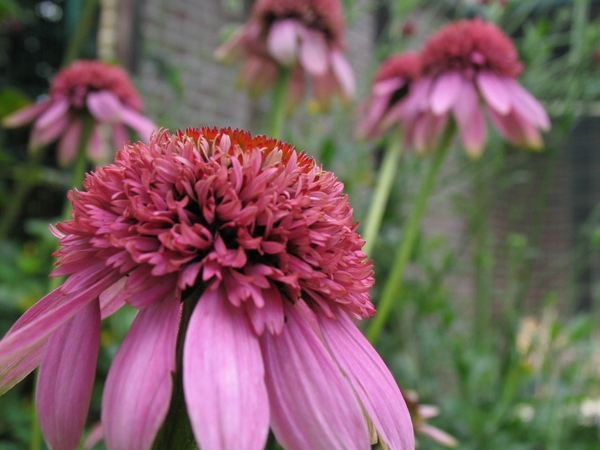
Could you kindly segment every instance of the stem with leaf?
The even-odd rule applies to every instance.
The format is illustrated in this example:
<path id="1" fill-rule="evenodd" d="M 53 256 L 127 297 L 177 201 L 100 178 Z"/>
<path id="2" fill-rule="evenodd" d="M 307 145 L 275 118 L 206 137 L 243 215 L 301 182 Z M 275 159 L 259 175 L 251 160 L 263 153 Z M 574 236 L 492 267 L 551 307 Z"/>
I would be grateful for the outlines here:
<path id="1" fill-rule="evenodd" d="M 373 318 L 367 330 L 367 337 L 372 344 L 377 341 L 391 311 L 393 302 L 401 288 L 405 270 L 417 240 L 420 223 L 426 209 L 428 200 L 435 184 L 436 179 L 442 164 L 448 152 L 456 127 L 455 122 L 450 122 L 446 127 L 439 144 L 432 155 L 432 159 L 427 172 L 418 192 L 412 209 L 403 232 L 391 271 L 386 281 L 381 298 L 377 305 L 378 312 Z"/>

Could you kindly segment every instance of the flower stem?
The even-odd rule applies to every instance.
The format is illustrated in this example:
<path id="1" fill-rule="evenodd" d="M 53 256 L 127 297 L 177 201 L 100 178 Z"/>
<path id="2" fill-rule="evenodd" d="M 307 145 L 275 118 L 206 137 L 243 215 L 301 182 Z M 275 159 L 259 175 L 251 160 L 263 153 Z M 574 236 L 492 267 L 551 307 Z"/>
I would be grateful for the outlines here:
<path id="1" fill-rule="evenodd" d="M 438 172 L 447 153 L 455 130 L 455 124 L 451 121 L 446 128 L 438 146 L 434 151 L 433 158 L 415 199 L 414 205 L 405 226 L 396 254 L 393 266 L 384 286 L 383 292 L 377 307 L 378 311 L 371 322 L 367 330 L 367 337 L 371 343 L 375 344 L 390 313 L 393 302 L 402 285 L 404 272 L 415 245 L 421 220 L 426 209 L 428 199 L 434 187 Z"/>
<path id="2" fill-rule="evenodd" d="M 69 40 L 63 60 L 63 66 L 67 66 L 79 57 L 82 48 L 94 24 L 94 20 L 96 16 L 96 12 L 98 7 L 98 0 L 86 0 L 85 2 L 81 2 L 82 6 L 81 12 L 76 20 L 76 24 L 70 34 Z"/>
<path id="3" fill-rule="evenodd" d="M 40 179 L 40 173 L 39 166 L 44 155 L 46 147 L 30 148 L 27 159 L 22 170 L 17 169 L 15 180 L 16 185 L 12 194 L 6 206 L 6 210 L 0 220 L 0 240 L 4 240 L 7 236 L 18 217 L 27 196 L 31 190 Z"/>
<path id="4" fill-rule="evenodd" d="M 387 145 L 373 194 L 370 208 L 365 223 L 365 230 L 363 236 L 365 243 L 362 250 L 366 255 L 369 255 L 375 243 L 381 224 L 385 209 L 397 171 L 398 163 L 402 148 L 400 132 L 396 132 L 391 138 Z"/>
<path id="5" fill-rule="evenodd" d="M 281 68 L 273 93 L 269 122 L 269 136 L 278 139 L 283 139 L 282 135 L 287 107 L 287 92 L 292 73 L 292 69 Z"/>

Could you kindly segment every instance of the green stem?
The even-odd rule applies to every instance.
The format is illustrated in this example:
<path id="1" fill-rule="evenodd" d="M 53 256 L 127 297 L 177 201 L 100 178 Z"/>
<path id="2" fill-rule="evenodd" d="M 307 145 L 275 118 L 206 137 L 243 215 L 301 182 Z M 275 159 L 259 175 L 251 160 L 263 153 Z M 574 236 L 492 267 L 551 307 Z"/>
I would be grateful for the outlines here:
<path id="1" fill-rule="evenodd" d="M 70 37 L 63 61 L 63 66 L 67 66 L 80 56 L 81 50 L 92 29 L 98 6 L 98 0 L 84 0 L 80 16 L 76 26 Z"/>
<path id="2" fill-rule="evenodd" d="M 272 101 L 269 127 L 269 136 L 278 139 L 283 139 L 282 133 L 283 133 L 285 119 L 287 107 L 287 94 L 289 83 L 291 79 L 292 71 L 286 68 L 281 68 L 273 93 L 273 97 Z"/>
<path id="3" fill-rule="evenodd" d="M 372 320 L 367 330 L 367 337 L 373 345 L 377 340 L 384 325 L 390 313 L 393 302 L 402 285 L 403 275 L 416 241 L 421 220 L 426 209 L 428 199 L 434 186 L 439 171 L 447 153 L 455 130 L 455 124 L 451 121 L 446 128 L 438 146 L 434 153 L 427 172 L 418 192 L 410 215 L 408 219 L 398 248 L 393 266 L 384 286 L 383 292 L 377 307 L 378 311 Z"/>
<path id="4" fill-rule="evenodd" d="M 43 157 L 45 153 L 45 147 L 42 148 L 38 147 L 29 149 L 28 157 L 21 171 L 17 167 L 15 181 L 16 185 L 10 199 L 8 200 L 4 214 L 0 220 L 0 240 L 4 240 L 7 236 L 18 217 L 27 196 L 31 190 L 40 179 L 40 172 L 39 168 Z"/>
<path id="5" fill-rule="evenodd" d="M 372 198 L 371 206 L 365 221 L 365 230 L 363 236 L 365 243 L 362 250 L 366 255 L 370 254 L 375 242 L 380 229 L 383 216 L 389 197 L 395 176 L 397 172 L 398 164 L 402 148 L 402 140 L 400 132 L 396 132 L 391 138 L 387 145 L 375 188 Z"/>

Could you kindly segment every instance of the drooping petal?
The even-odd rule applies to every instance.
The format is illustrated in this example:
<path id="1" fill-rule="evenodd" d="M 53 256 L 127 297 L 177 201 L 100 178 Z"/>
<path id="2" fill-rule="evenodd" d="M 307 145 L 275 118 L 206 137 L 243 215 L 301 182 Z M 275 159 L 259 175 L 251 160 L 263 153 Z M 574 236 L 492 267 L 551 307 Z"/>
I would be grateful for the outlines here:
<path id="1" fill-rule="evenodd" d="M 107 378 L 102 401 L 102 419 L 104 436 L 108 447 L 112 450 L 141 450 L 150 449 L 158 431 L 164 420 L 168 411 L 172 390 L 172 372 L 176 370 L 175 352 L 181 306 L 180 299 L 172 296 L 157 304 L 139 311 L 112 364 Z"/>
<path id="2" fill-rule="evenodd" d="M 123 106 L 122 115 L 122 122 L 134 129 L 138 134 L 141 140 L 148 143 L 151 133 L 158 128 L 156 126 L 150 119 L 146 117 L 134 110 Z"/>
<path id="3" fill-rule="evenodd" d="M 440 74 L 434 82 L 430 95 L 429 101 L 432 112 L 437 115 L 441 115 L 449 111 L 458 99 L 463 80 L 462 75 L 458 72 L 453 71 Z"/>
<path id="4" fill-rule="evenodd" d="M 488 106 L 502 115 L 506 115 L 510 111 L 512 101 L 506 81 L 509 78 L 499 76 L 488 70 L 483 70 L 476 76 L 476 82 L 483 97 Z"/>
<path id="5" fill-rule="evenodd" d="M 453 108 L 453 114 L 457 122 L 462 141 L 466 151 L 470 156 L 475 157 L 479 156 L 482 151 L 486 136 L 486 128 L 485 119 L 479 106 L 479 101 L 476 89 L 471 82 L 464 80 L 460 93 L 460 101 L 456 102 Z"/>
<path id="6" fill-rule="evenodd" d="M 54 298 L 56 304 L 51 308 L 40 308 L 33 318 L 21 327 L 7 334 L 0 342 L 0 367 L 26 356 L 33 350 L 46 342 L 51 334 L 75 315 L 82 307 L 98 298 L 101 293 L 118 279 L 118 274 L 112 274 L 102 278 L 87 288 L 80 291 L 75 294 L 71 294 L 62 298 Z"/>
<path id="7" fill-rule="evenodd" d="M 60 140 L 58 146 L 58 159 L 59 165 L 63 167 L 68 166 L 69 163 L 74 160 L 77 153 L 78 145 L 79 147 L 82 128 L 82 124 L 80 120 L 73 120 L 67 128 Z"/>
<path id="8" fill-rule="evenodd" d="M 511 98 L 514 110 L 518 112 L 518 114 L 533 125 L 538 127 L 545 131 L 549 130 L 551 126 L 550 120 L 545 110 L 538 100 L 519 84 L 517 81 L 509 79 L 507 83 L 511 93 Z"/>
<path id="9" fill-rule="evenodd" d="M 340 311 L 336 315 L 337 321 L 326 317 L 322 313 L 318 314 L 319 322 L 324 338 L 332 354 L 344 373 L 349 379 L 357 395 L 381 438 L 390 449 L 403 450 L 414 450 L 414 434 L 410 415 L 402 395 L 394 379 L 382 359 L 368 341 L 345 313 Z"/>
<path id="10" fill-rule="evenodd" d="M 48 144 L 52 142 L 62 135 L 68 127 L 73 119 L 67 114 L 58 116 L 55 121 L 51 122 L 47 127 L 43 128 L 38 126 L 39 121 L 35 123 L 30 136 L 30 147 L 34 148 Z"/>
<path id="11" fill-rule="evenodd" d="M 7 116 L 2 119 L 2 125 L 7 128 L 19 127 L 32 121 L 36 118 L 41 115 L 51 106 L 52 102 L 50 99 L 46 99 L 23 108 Z"/>
<path id="12" fill-rule="evenodd" d="M 331 69 L 337 80 L 341 89 L 341 92 L 346 100 L 354 97 L 356 90 L 356 84 L 353 71 L 350 65 L 342 52 L 336 49 L 331 51 L 330 55 L 331 61 Z"/>
<path id="13" fill-rule="evenodd" d="M 385 95 L 373 96 L 365 106 L 360 109 L 364 109 L 367 111 L 365 117 L 359 125 L 357 135 L 362 138 L 370 138 L 375 136 L 384 129 L 383 123 L 383 118 L 390 101 L 391 94 L 383 94 Z"/>
<path id="14" fill-rule="evenodd" d="M 278 441 L 288 450 L 318 449 L 370 449 L 369 434 L 361 408 L 348 381 L 342 374 L 323 344 L 295 307 L 284 301 L 284 307 L 287 320 L 279 337 L 266 333 L 260 338 L 266 370 L 265 374 L 271 409 L 271 426 Z"/>
<path id="15" fill-rule="evenodd" d="M 326 40 L 322 31 L 306 28 L 302 28 L 300 34 L 301 38 L 300 45 L 300 51 L 299 55 L 302 66 L 306 71 L 313 75 L 324 75 L 328 69 L 328 49 Z"/>
<path id="16" fill-rule="evenodd" d="M 120 121 L 123 108 L 122 104 L 118 97 L 113 92 L 106 90 L 97 91 L 89 93 L 86 98 L 86 104 L 88 109 L 94 118 L 101 122 L 115 123 Z"/>
<path id="17" fill-rule="evenodd" d="M 129 134 L 125 126 L 121 124 L 116 124 L 112 126 L 112 134 L 114 147 L 115 151 L 119 150 L 125 145 L 129 142 Z"/>
<path id="18" fill-rule="evenodd" d="M 393 93 L 397 90 L 401 88 L 406 84 L 406 80 L 402 77 L 394 77 L 379 81 L 374 84 L 372 88 L 372 94 L 376 96 L 389 95 Z"/>
<path id="19" fill-rule="evenodd" d="M 270 55 L 281 64 L 285 66 L 291 66 L 296 63 L 298 52 L 298 42 L 299 36 L 298 23 L 296 19 L 275 20 L 269 30 L 267 38 L 267 45 Z"/>
<path id="20" fill-rule="evenodd" d="M 62 99 L 51 103 L 47 110 L 36 120 L 35 125 L 38 129 L 43 129 L 47 128 L 51 126 L 58 121 L 61 117 L 65 116 L 68 111 L 70 107 L 70 102 L 66 99 Z"/>
<path id="21" fill-rule="evenodd" d="M 522 147 L 529 147 L 533 149 L 540 149 L 543 143 L 539 131 L 528 121 L 519 116 L 515 111 L 511 111 L 508 115 L 504 116 L 497 114 L 494 110 L 488 109 L 490 118 L 495 127 L 502 136 L 515 145 Z"/>
<path id="22" fill-rule="evenodd" d="M 203 293 L 192 314 L 186 334 L 183 355 L 183 380 L 185 400 L 195 437 L 203 450 L 235 449 L 262 449 L 266 441 L 269 424 L 269 409 L 265 384 L 263 360 L 257 338 L 252 329 L 243 309 L 232 306 L 227 298 L 224 288 L 220 286 Z"/>
<path id="23" fill-rule="evenodd" d="M 100 341 L 100 308 L 96 300 L 83 307 L 80 311 L 53 334 L 46 345 L 39 372 L 36 394 L 36 400 L 42 433 L 51 448 L 68 450 L 77 448 L 83 431 L 91 398 Z"/>

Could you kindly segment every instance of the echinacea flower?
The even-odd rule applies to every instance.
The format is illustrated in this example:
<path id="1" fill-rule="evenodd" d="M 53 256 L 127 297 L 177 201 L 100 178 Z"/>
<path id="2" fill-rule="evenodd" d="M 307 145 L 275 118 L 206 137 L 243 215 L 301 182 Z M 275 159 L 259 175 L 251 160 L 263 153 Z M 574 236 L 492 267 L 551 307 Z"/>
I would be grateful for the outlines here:
<path id="1" fill-rule="evenodd" d="M 401 122 L 402 112 L 404 101 L 407 97 L 411 83 L 421 76 L 421 63 L 420 56 L 413 52 L 406 52 L 389 57 L 383 62 L 375 75 L 371 93 L 369 97 L 362 106 L 365 116 L 358 129 L 358 136 L 364 138 L 374 138 L 380 135 L 396 122 Z"/>
<path id="2" fill-rule="evenodd" d="M 292 78 L 289 90 L 289 100 L 291 104 L 297 103 L 303 96 L 306 83 L 310 83 L 315 101 L 326 107 L 333 95 L 338 95 L 344 101 L 354 96 L 355 82 L 352 70 L 344 55 L 344 20 L 342 7 L 338 0 L 258 0 L 253 7 L 250 19 L 234 36 L 217 50 L 216 55 L 219 60 L 230 61 L 244 60 L 244 65 L 240 79 L 241 84 L 248 87 L 252 93 L 258 94 L 273 86 L 283 70 L 292 70 Z"/>
<path id="3" fill-rule="evenodd" d="M 404 108 L 404 119 L 409 125 L 411 141 L 419 151 L 424 151 L 435 144 L 451 116 L 457 124 L 461 139 L 467 153 L 472 156 L 478 156 L 482 151 L 486 138 L 486 124 L 481 105 L 483 103 L 494 126 L 503 137 L 515 145 L 537 149 L 543 145 L 539 130 L 550 130 L 550 121 L 544 109 L 536 99 L 515 80 L 523 69 L 512 41 L 495 25 L 476 18 L 450 23 L 429 38 L 422 51 L 423 75 L 420 80 L 414 83 Z"/>
<path id="4" fill-rule="evenodd" d="M 20 318 L 0 342 L 0 392 L 5 391 L 40 364 L 37 398 L 42 431 L 52 448 L 74 449 L 78 444 L 89 405 L 100 336 L 100 321 L 127 303 L 139 311 L 109 370 L 102 401 L 102 428 L 108 449 L 149 449 L 167 413 L 173 388 L 172 373 L 181 376 L 187 410 L 196 440 L 203 450 L 232 448 L 262 449 L 270 427 L 285 449 L 368 449 L 376 436 L 391 449 L 414 449 L 414 436 L 407 407 L 389 370 L 352 321 L 375 313 L 367 292 L 373 283 L 371 261 L 367 263 L 342 183 L 287 143 L 237 130 L 202 128 L 171 134 L 166 130 L 153 135 L 149 144 L 126 145 L 117 155 L 115 163 L 88 174 L 82 191 L 69 192 L 74 218 L 58 225 L 53 233 L 61 239 L 55 276 L 70 276 L 63 285 L 43 298 Z M 180 343 L 182 367 L 177 367 L 177 349 Z"/>
<path id="5" fill-rule="evenodd" d="M 115 155 L 106 153 L 106 148 L 113 148 L 113 145 L 106 146 L 103 141 L 104 128 L 111 133 L 115 148 L 119 148 L 129 140 L 127 125 L 136 131 L 141 139 L 147 142 L 155 126 L 151 120 L 141 114 L 143 103 L 124 69 L 96 60 L 80 60 L 59 71 L 51 84 L 48 98 L 20 110 L 4 118 L 2 124 L 6 127 L 19 127 L 35 120 L 30 138 L 30 147 L 34 148 L 48 144 L 58 140 L 58 160 L 61 165 L 67 165 L 74 159 L 82 136 L 83 123 L 86 116 L 91 115 L 95 123 L 87 148 L 89 160 L 99 163 L 105 163 Z"/>
<path id="6" fill-rule="evenodd" d="M 458 440 L 444 431 L 428 423 L 428 419 L 438 416 L 440 412 L 437 406 L 420 403 L 418 394 L 414 391 L 405 391 L 403 394 L 413 422 L 416 433 L 420 434 L 446 447 L 453 448 L 458 447 Z"/>

